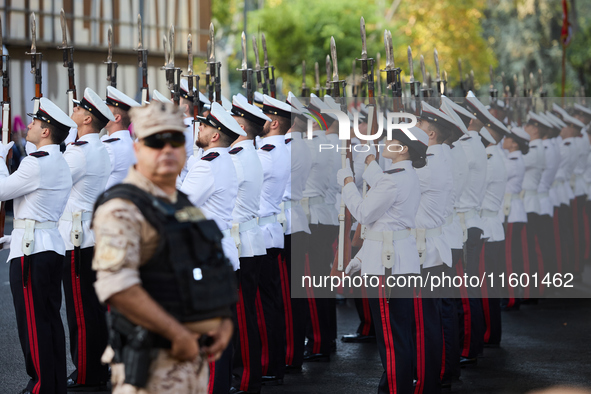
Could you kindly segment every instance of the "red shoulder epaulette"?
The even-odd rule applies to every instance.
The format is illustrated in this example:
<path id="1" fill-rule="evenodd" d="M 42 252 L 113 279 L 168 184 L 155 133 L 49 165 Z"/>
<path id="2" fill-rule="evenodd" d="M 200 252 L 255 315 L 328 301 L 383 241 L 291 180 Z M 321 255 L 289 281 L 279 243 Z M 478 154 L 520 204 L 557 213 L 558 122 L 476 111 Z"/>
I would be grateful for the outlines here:
<path id="1" fill-rule="evenodd" d="M 242 147 L 238 147 L 236 148 L 235 148 L 229 151 L 230 152 L 228 153 L 233 155 L 238 153 L 242 150 L 244 149 Z"/>
<path id="2" fill-rule="evenodd" d="M 105 143 L 109 143 L 114 142 L 120 140 L 120 138 L 112 138 L 102 141 Z"/>
<path id="3" fill-rule="evenodd" d="M 259 149 L 266 151 L 272 151 L 275 147 L 275 146 L 271 144 L 267 144 L 263 146 Z"/>
<path id="4" fill-rule="evenodd" d="M 36 151 L 38 152 L 34 152 L 29 155 L 30 156 L 38 158 L 48 156 L 49 154 L 48 152 L 44 151 Z"/>
<path id="5" fill-rule="evenodd" d="M 79 146 L 80 146 L 84 145 L 88 143 L 88 141 L 77 141 L 73 143 L 72 144 L 72 145 Z"/>
<path id="6" fill-rule="evenodd" d="M 201 160 L 211 161 L 218 157 L 220 154 L 217 152 L 212 152 L 202 157 Z"/>

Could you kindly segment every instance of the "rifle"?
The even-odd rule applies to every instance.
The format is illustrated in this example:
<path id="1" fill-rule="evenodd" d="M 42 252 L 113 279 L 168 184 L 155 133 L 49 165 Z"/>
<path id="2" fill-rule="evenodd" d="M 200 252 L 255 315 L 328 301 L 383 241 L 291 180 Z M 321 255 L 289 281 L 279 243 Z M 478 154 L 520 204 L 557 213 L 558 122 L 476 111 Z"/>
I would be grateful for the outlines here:
<path id="1" fill-rule="evenodd" d="M 352 65 L 351 87 L 351 91 L 352 95 L 355 99 L 355 105 L 357 105 L 357 98 L 359 95 L 359 88 L 361 84 L 357 85 L 356 70 L 356 62 L 357 61 L 353 60 Z"/>
<path id="2" fill-rule="evenodd" d="M 307 87 L 306 82 L 306 63 L 304 59 L 302 62 L 302 77 L 301 96 L 304 97 L 309 97 L 310 95 L 310 89 Z"/>
<path id="3" fill-rule="evenodd" d="M 543 103 L 545 113 L 548 109 L 548 105 L 547 100 L 544 99 L 547 97 L 547 91 L 544 90 L 544 87 L 543 74 L 541 69 L 538 70 L 539 84 L 539 91 L 540 97 Z"/>
<path id="4" fill-rule="evenodd" d="M 489 88 L 490 100 L 490 104 L 491 110 L 495 108 L 497 104 L 498 92 L 494 85 L 494 74 L 492 65 L 489 65 L 489 70 L 490 84 Z"/>
<path id="5" fill-rule="evenodd" d="M 404 107 L 402 101 L 402 89 L 400 73 L 401 75 L 401 68 L 395 66 L 393 51 L 392 35 L 390 31 L 385 30 L 384 34 L 384 38 L 386 57 L 386 68 L 380 71 L 386 72 L 387 84 L 387 89 L 391 90 L 393 101 L 393 112 L 404 112 Z M 411 84 L 411 90 L 413 88 Z"/>
<path id="6" fill-rule="evenodd" d="M 446 84 L 447 82 L 444 74 L 444 79 L 441 79 L 440 69 L 438 55 L 437 49 L 434 49 L 434 59 L 436 67 L 436 78 L 435 82 L 437 87 L 437 92 L 439 97 L 446 94 Z"/>
<path id="7" fill-rule="evenodd" d="M 274 67 L 269 66 L 268 57 L 265 34 L 263 32 L 261 36 L 264 58 L 264 63 L 263 74 L 264 78 L 263 93 L 268 95 L 269 90 L 269 86 L 271 86 L 271 97 L 275 99 L 276 91 L 274 77 Z M 271 78 L 269 70 L 271 67 L 272 80 Z"/>
<path id="8" fill-rule="evenodd" d="M 68 69 L 69 87 L 67 91 L 68 101 L 68 113 L 71 117 L 73 113 L 73 109 L 75 105 L 73 101 L 77 99 L 76 86 L 75 87 L 74 69 L 73 54 L 74 50 L 73 46 L 68 46 L 67 37 L 67 28 L 65 14 L 63 7 L 60 13 L 60 18 L 62 33 L 62 46 L 57 48 L 63 50 L 63 66 Z"/>
<path id="9" fill-rule="evenodd" d="M 519 99 L 518 90 L 519 92 L 518 85 L 518 79 L 516 74 L 513 75 L 514 89 L 513 97 L 514 103 L 514 111 L 517 115 L 516 117 L 516 121 L 519 127 L 522 127 L 521 104 Z"/>
<path id="10" fill-rule="evenodd" d="M 32 39 L 31 52 L 26 52 L 26 54 L 31 56 L 31 73 L 35 75 L 35 82 L 34 113 L 38 112 L 40 99 L 43 96 L 42 91 L 42 53 L 36 51 L 36 24 L 35 13 L 33 12 L 30 17 L 31 31 L 32 35 Z"/>
<path id="11" fill-rule="evenodd" d="M 349 211 L 346 207 L 343 200 L 341 200 L 339 215 L 339 239 L 337 253 L 331 269 L 331 275 L 337 276 L 339 271 L 343 272 L 346 266 L 344 262 L 348 265 L 351 258 L 351 240 L 349 236 L 346 232 L 350 231 L 351 225 L 351 215 Z M 339 80 L 337 52 L 334 37 L 331 37 L 331 52 L 333 68 L 331 86 L 332 96 L 340 103 L 342 112 L 347 113 L 347 104 L 345 98 L 345 80 Z M 346 165 L 346 159 L 352 157 L 350 150 L 350 138 L 341 142 L 341 162 L 343 169 Z"/>
<path id="12" fill-rule="evenodd" d="M 432 90 L 430 84 L 429 78 L 426 71 L 424 60 L 424 56 L 422 54 L 420 57 L 420 61 L 421 71 L 423 79 L 423 82 L 421 86 L 421 92 L 423 99 L 427 98 L 427 99 L 431 97 L 432 93 Z"/>
<path id="13" fill-rule="evenodd" d="M 407 53 L 410 72 L 409 82 L 406 83 L 411 86 L 410 87 L 411 98 L 415 100 L 415 106 L 416 104 L 415 113 L 417 116 L 420 112 L 421 91 L 420 89 L 421 83 L 415 80 L 414 75 L 414 67 L 412 55 L 412 51 L 410 46 L 408 46 Z"/>
<path id="14" fill-rule="evenodd" d="M 0 59 L 0 76 L 2 77 L 3 93 L 2 104 L 2 144 L 7 145 L 11 140 L 12 133 L 11 132 L 11 101 L 9 93 L 10 82 L 9 75 L 9 65 L 10 57 L 2 52 Z M 0 202 L 0 236 L 4 236 L 5 218 L 5 201 Z M 8 152 L 6 159 L 5 157 L 7 167 L 10 174 L 10 166 L 12 159 L 12 150 Z M 0 17 L 0 51 L 3 51 L 2 24 Z"/>
<path id="15" fill-rule="evenodd" d="M 255 56 L 255 68 L 254 70 L 256 74 L 257 78 L 257 90 L 260 89 L 264 90 L 263 91 L 263 95 L 268 93 L 263 83 L 263 78 L 261 69 L 260 64 L 257 41 L 255 36 L 253 34 L 252 39 L 253 49 Z"/>
<path id="16" fill-rule="evenodd" d="M 461 96 L 464 97 L 467 95 L 466 86 L 465 88 L 464 80 L 462 74 L 462 62 L 461 58 L 458 58 L 459 78 L 460 84 L 460 88 Z"/>
<path id="17" fill-rule="evenodd" d="M 182 72 L 181 68 L 175 66 L 174 58 L 175 36 L 175 32 L 174 25 L 171 24 L 169 32 L 169 36 L 168 41 L 165 35 L 163 37 L 163 42 L 165 53 L 165 65 L 161 69 L 165 70 L 167 85 L 171 94 L 171 98 L 177 106 L 180 102 L 180 79 Z"/>
<path id="18" fill-rule="evenodd" d="M 321 95 L 321 90 L 319 76 L 319 66 L 318 62 L 315 62 L 315 91 L 317 96 L 320 97 Z"/>
<path id="19" fill-rule="evenodd" d="M 110 86 L 116 88 L 117 82 L 117 71 L 118 63 L 112 61 L 112 37 L 113 35 L 112 26 L 109 26 L 108 33 L 108 54 L 107 61 L 104 63 L 107 64 L 107 81 L 110 82 Z"/>
<path id="20" fill-rule="evenodd" d="M 326 81 L 325 94 L 328 95 L 332 96 L 331 79 L 330 75 L 331 69 L 331 64 L 330 55 L 328 55 L 327 54 L 325 63 L 326 67 L 326 74 L 327 78 Z"/>
<path id="21" fill-rule="evenodd" d="M 199 75 L 193 73 L 193 65 L 192 42 L 192 38 L 190 33 L 187 40 L 188 62 L 187 75 L 182 75 L 187 78 L 188 86 L 188 94 L 193 104 L 193 134 L 195 139 L 196 134 L 195 131 L 198 120 L 198 116 L 200 112 L 199 89 Z M 196 84 L 196 91 L 193 89 Z"/>
<path id="22" fill-rule="evenodd" d="M 149 90 L 147 74 L 148 70 L 147 65 L 148 54 L 148 50 L 143 48 L 142 39 L 142 21 L 141 16 L 142 15 L 138 14 L 138 45 L 137 49 L 138 57 L 138 67 L 142 69 L 142 78 L 141 101 L 142 106 L 144 103 L 149 101 Z"/>
<path id="23" fill-rule="evenodd" d="M 206 71 L 206 83 L 209 87 L 209 98 L 212 103 L 214 102 L 214 90 L 215 92 L 215 100 L 221 105 L 222 101 L 221 96 L 221 80 L 220 82 L 221 62 L 216 62 L 215 51 L 215 43 L 214 26 L 211 22 L 209 32 L 210 38 L 209 42 L 210 44 L 209 48 L 208 61 L 204 63 L 208 64 L 208 69 L 209 75 Z"/>
<path id="24" fill-rule="evenodd" d="M 254 100 L 254 92 L 252 88 L 252 84 L 253 70 L 248 68 L 247 62 L 246 43 L 246 37 L 245 32 L 242 32 L 241 40 L 243 57 L 242 58 L 242 68 L 236 70 L 242 71 L 242 83 L 243 81 L 242 87 L 246 89 L 246 94 L 247 100 L 251 105 Z"/>

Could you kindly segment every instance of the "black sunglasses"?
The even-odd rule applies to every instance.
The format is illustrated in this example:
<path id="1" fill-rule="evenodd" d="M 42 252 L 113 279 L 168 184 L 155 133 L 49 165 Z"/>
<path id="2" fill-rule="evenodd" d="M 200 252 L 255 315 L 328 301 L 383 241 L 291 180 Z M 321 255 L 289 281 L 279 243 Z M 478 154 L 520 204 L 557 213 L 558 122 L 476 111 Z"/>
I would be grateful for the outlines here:
<path id="1" fill-rule="evenodd" d="M 171 145 L 172 148 L 179 148 L 185 145 L 185 134 L 178 132 L 168 133 L 160 133 L 149 136 L 142 139 L 145 146 L 155 149 L 160 149 L 164 148 L 167 143 Z"/>

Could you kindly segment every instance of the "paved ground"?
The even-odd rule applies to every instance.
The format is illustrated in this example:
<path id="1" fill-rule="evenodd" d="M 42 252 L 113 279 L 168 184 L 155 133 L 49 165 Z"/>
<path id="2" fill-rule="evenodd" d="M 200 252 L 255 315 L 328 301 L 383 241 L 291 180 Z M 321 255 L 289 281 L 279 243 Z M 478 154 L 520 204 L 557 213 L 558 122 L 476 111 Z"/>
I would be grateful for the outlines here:
<path id="1" fill-rule="evenodd" d="M 559 300 L 541 300 L 539 305 L 525 306 L 518 312 L 503 313 L 503 332 L 502 349 L 485 349 L 484 357 L 480 358 L 478 366 L 462 370 L 462 384 L 454 386 L 453 393 L 468 393 L 522 394 L 533 389 L 559 384 L 591 387 L 591 299 Z M 277 387 L 265 387 L 263 391 L 270 394 L 291 393 L 335 393 L 348 394 L 375 393 L 382 370 L 375 344 L 345 344 L 339 343 L 337 354 L 333 356 L 331 362 L 307 364 L 301 374 L 286 376 L 285 385 Z M 8 278 L 8 264 L 3 264 L 8 252 L 3 250 L 0 254 L 0 394 L 18 394 L 28 380 L 18 338 Z M 348 305 L 338 305 L 339 336 L 354 331 L 357 317 L 353 307 Z M 62 316 L 65 324 L 65 307 L 62 307 Z M 70 371 L 73 365 L 68 361 Z"/>

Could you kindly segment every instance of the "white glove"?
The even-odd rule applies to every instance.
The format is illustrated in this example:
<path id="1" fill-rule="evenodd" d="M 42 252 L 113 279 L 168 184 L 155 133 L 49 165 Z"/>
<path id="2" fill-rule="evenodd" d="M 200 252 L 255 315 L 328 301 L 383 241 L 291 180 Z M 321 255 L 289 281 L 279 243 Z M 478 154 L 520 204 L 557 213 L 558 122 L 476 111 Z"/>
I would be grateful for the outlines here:
<path id="1" fill-rule="evenodd" d="M 365 161 L 368 156 L 372 155 L 376 158 L 376 149 L 374 144 L 370 142 L 368 150 L 367 146 L 361 145 L 357 145 L 357 149 L 359 149 L 354 157 L 354 162 L 365 164 Z"/>
<path id="2" fill-rule="evenodd" d="M 6 159 L 8 153 L 14 144 L 14 141 L 12 141 L 5 145 L 4 144 L 0 144 L 0 157 L 3 157 L 1 158 Z"/>
<path id="3" fill-rule="evenodd" d="M 6 235 L 2 237 L 0 237 L 0 250 L 3 250 L 10 249 L 11 237 L 10 235 Z"/>
<path id="4" fill-rule="evenodd" d="M 361 270 L 362 261 L 355 257 L 349 262 L 345 270 L 345 274 L 347 275 L 351 275 Z"/>
<path id="5" fill-rule="evenodd" d="M 344 187 L 344 183 L 346 178 L 349 177 L 353 178 L 353 174 L 351 170 L 350 164 L 350 160 L 346 158 L 346 163 L 345 168 L 338 170 L 337 175 L 337 182 L 339 186 Z"/>

